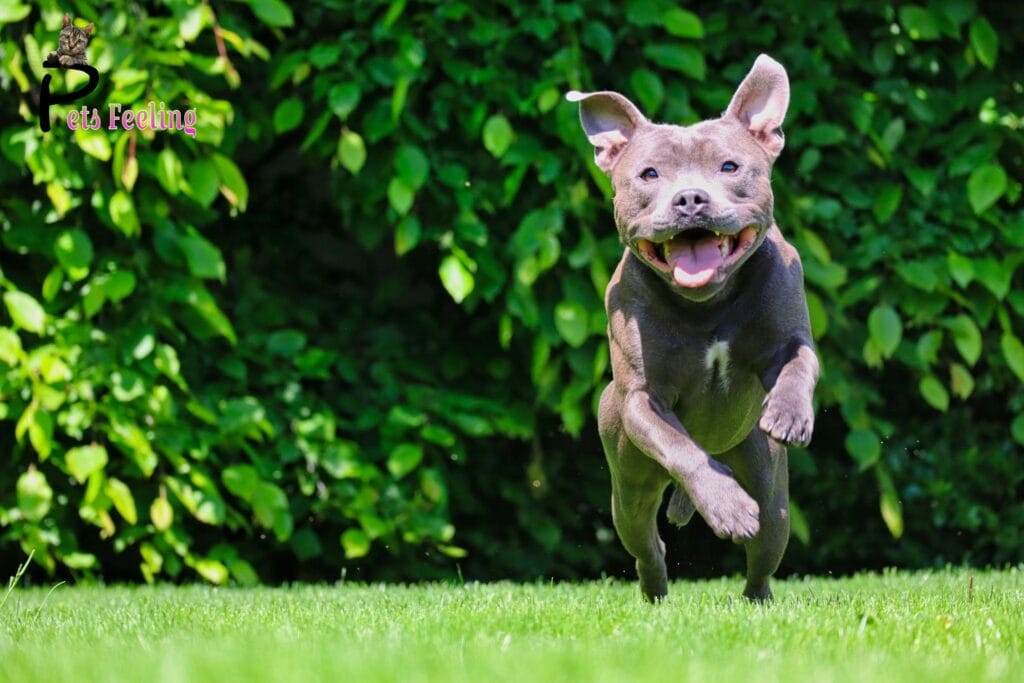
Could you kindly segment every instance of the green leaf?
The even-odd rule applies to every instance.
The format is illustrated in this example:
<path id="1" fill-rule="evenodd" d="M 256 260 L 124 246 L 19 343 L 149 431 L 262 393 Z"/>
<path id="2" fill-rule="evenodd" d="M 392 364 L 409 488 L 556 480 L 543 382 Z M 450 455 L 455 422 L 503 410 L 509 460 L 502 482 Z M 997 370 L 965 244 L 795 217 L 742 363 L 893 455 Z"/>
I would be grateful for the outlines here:
<path id="1" fill-rule="evenodd" d="M 348 116 L 359 104 L 361 97 L 361 90 L 358 84 L 349 82 L 351 83 L 343 83 L 332 86 L 328 93 L 328 107 L 343 121 L 347 120 Z"/>
<path id="2" fill-rule="evenodd" d="M 91 156 L 104 162 L 109 160 L 112 153 L 112 149 L 107 134 L 99 130 L 88 130 L 80 128 L 75 131 L 75 139 L 81 149 Z"/>
<path id="3" fill-rule="evenodd" d="M 835 124 L 819 123 L 810 128 L 807 133 L 810 140 L 814 145 L 821 146 L 828 146 L 838 144 L 846 140 L 846 133 L 843 127 Z"/>
<path id="4" fill-rule="evenodd" d="M 508 149 L 512 142 L 514 135 L 512 128 L 508 120 L 503 115 L 493 115 L 485 122 L 482 133 L 484 146 L 495 158 L 499 158 L 503 156 Z"/>
<path id="5" fill-rule="evenodd" d="M 703 81 L 706 76 L 706 65 L 703 51 L 693 45 L 673 43 L 647 44 L 643 49 L 643 53 L 646 58 L 658 66 L 680 72 L 698 81 Z"/>
<path id="6" fill-rule="evenodd" d="M 249 192 L 247 184 L 239 168 L 232 159 L 220 154 L 213 154 L 212 160 L 216 168 L 221 184 L 220 190 L 230 204 L 242 211 L 246 209 Z"/>
<path id="7" fill-rule="evenodd" d="M 115 478 L 109 478 L 103 490 L 111 500 L 121 517 L 130 524 L 133 525 L 137 523 L 137 512 L 134 498 L 129 487 L 123 482 Z"/>
<path id="8" fill-rule="evenodd" d="M 902 325 L 898 313 L 890 306 L 885 304 L 874 307 L 868 316 L 868 329 L 872 339 L 883 356 L 887 358 L 892 356 L 897 348 L 902 337 Z"/>
<path id="9" fill-rule="evenodd" d="M 1001 340 L 1001 348 L 1008 365 L 1019 380 L 1024 381 L 1024 344 L 1011 332 L 1008 330 L 1003 333 Z"/>
<path id="10" fill-rule="evenodd" d="M 291 27 L 295 24 L 292 12 L 288 5 L 280 0 L 248 0 L 248 3 L 256 16 L 263 22 L 274 27 Z"/>
<path id="11" fill-rule="evenodd" d="M 973 377 L 967 368 L 957 362 L 950 365 L 950 387 L 953 394 L 962 399 L 968 398 L 973 391 L 974 387 L 974 381 Z"/>
<path id="12" fill-rule="evenodd" d="M 307 336 L 299 330 L 291 329 L 286 329 L 274 332 L 267 339 L 266 345 L 267 351 L 273 354 L 290 357 L 295 355 L 307 347 Z"/>
<path id="13" fill-rule="evenodd" d="M 65 272 L 59 267 L 54 267 L 49 272 L 43 282 L 42 289 L 42 294 L 45 301 L 52 302 L 56 297 L 64 283 L 64 276 Z"/>
<path id="14" fill-rule="evenodd" d="M 443 285 L 456 303 L 460 303 L 474 290 L 475 282 L 472 274 L 456 255 L 448 255 L 442 261 L 439 268 L 439 274 Z"/>
<path id="15" fill-rule="evenodd" d="M 54 251 L 58 261 L 73 280 L 80 280 L 87 276 L 89 267 L 94 255 L 92 242 L 88 235 L 80 229 L 62 231 L 55 240 Z"/>
<path id="16" fill-rule="evenodd" d="M 809 524 L 805 514 L 802 509 L 792 498 L 789 502 L 789 507 L 791 526 L 791 534 L 806 545 L 810 543 L 811 536 Z"/>
<path id="17" fill-rule="evenodd" d="M 974 278 L 974 269 L 973 262 L 968 258 L 950 250 L 947 256 L 947 261 L 950 274 L 961 288 L 966 288 Z"/>
<path id="18" fill-rule="evenodd" d="M 417 467 L 423 459 L 424 454 L 422 446 L 418 444 L 408 443 L 403 443 L 394 448 L 389 455 L 387 462 L 387 467 L 392 476 L 399 480 Z"/>
<path id="19" fill-rule="evenodd" d="M 646 112 L 651 115 L 658 110 L 664 99 L 664 86 L 660 77 L 654 72 L 644 69 L 633 70 L 630 79 L 630 86 Z"/>
<path id="20" fill-rule="evenodd" d="M 979 61 L 989 70 L 993 69 L 997 61 L 999 40 L 997 32 L 984 16 L 977 16 L 970 26 L 970 44 Z"/>
<path id="21" fill-rule="evenodd" d="M 65 456 L 65 461 L 70 474 L 80 483 L 84 483 L 92 474 L 103 469 L 108 462 L 108 455 L 105 447 L 98 445 L 76 447 L 68 450 Z"/>
<path id="22" fill-rule="evenodd" d="M 279 540 L 285 540 L 290 536 L 291 528 L 291 516 L 288 506 L 288 500 L 286 495 L 280 487 L 273 483 L 265 481 L 261 481 L 256 484 L 253 492 L 251 502 L 254 514 L 257 520 L 262 526 L 274 530 Z"/>
<path id="23" fill-rule="evenodd" d="M 20 361 L 23 355 L 23 350 L 20 338 L 15 331 L 5 327 L 0 327 L 0 360 L 11 366 L 17 365 Z"/>
<path id="24" fill-rule="evenodd" d="M 113 224 L 121 233 L 128 237 L 132 237 L 140 234 L 141 230 L 134 203 L 130 195 L 122 190 L 118 190 L 111 196 L 108 207 Z"/>
<path id="25" fill-rule="evenodd" d="M 939 283 L 939 275 L 936 271 L 935 262 L 909 261 L 905 261 L 895 265 L 896 273 L 909 284 L 924 291 L 931 292 L 935 290 Z"/>
<path id="26" fill-rule="evenodd" d="M 589 335 L 588 311 L 582 304 L 569 301 L 563 301 L 556 306 L 554 312 L 554 321 L 556 329 L 565 341 L 574 348 L 582 346 L 585 342 Z"/>
<path id="27" fill-rule="evenodd" d="M 912 40 L 935 40 L 941 36 L 940 24 L 934 15 L 928 10 L 922 7 L 914 5 L 905 5 L 899 8 L 899 20 Z"/>
<path id="28" fill-rule="evenodd" d="M 974 366 L 980 356 L 982 348 L 982 339 L 980 331 L 972 318 L 961 314 L 945 321 L 946 326 L 950 331 L 957 349 L 970 366 Z"/>
<path id="29" fill-rule="evenodd" d="M 368 554 L 370 547 L 370 540 L 366 533 L 361 529 L 355 528 L 349 528 L 341 536 L 341 544 L 344 550 L 345 557 L 348 559 L 355 559 L 363 557 Z"/>
<path id="30" fill-rule="evenodd" d="M 354 175 L 357 175 L 365 163 L 367 157 L 367 153 L 363 139 L 358 133 L 350 130 L 344 130 L 339 140 L 338 149 L 338 156 L 342 166 Z"/>
<path id="31" fill-rule="evenodd" d="M 597 21 L 591 21 L 585 25 L 581 34 L 582 43 L 599 54 L 603 62 L 607 64 L 611 59 L 614 53 L 615 47 L 615 40 L 614 35 L 605 24 Z"/>
<path id="32" fill-rule="evenodd" d="M 933 375 L 928 374 L 919 382 L 919 391 L 929 405 L 943 412 L 948 411 L 949 401 L 949 395 L 942 383 Z"/>
<path id="33" fill-rule="evenodd" d="M 886 127 L 881 137 L 881 144 L 890 153 L 894 151 L 905 134 L 905 123 L 902 117 L 897 117 L 891 121 Z"/>
<path id="34" fill-rule="evenodd" d="M 260 481 L 259 475 L 255 468 L 250 465 L 235 465 L 225 468 L 221 475 L 222 480 L 226 488 L 232 493 L 242 499 L 250 502 Z"/>
<path id="35" fill-rule="evenodd" d="M 695 14 L 691 12 L 677 7 L 673 7 L 665 11 L 662 17 L 662 22 L 666 30 L 672 35 L 683 38 L 702 38 L 704 35 L 703 25 L 699 17 Z"/>
<path id="36" fill-rule="evenodd" d="M 32 467 L 18 478 L 16 485 L 17 505 L 23 516 L 30 521 L 38 521 L 45 517 L 50 510 L 53 497 L 53 492 L 43 473 Z"/>
<path id="37" fill-rule="evenodd" d="M 309 59 L 312 64 L 318 68 L 322 69 L 333 65 L 337 63 L 341 56 L 342 50 L 340 44 L 325 44 L 321 43 L 316 45 L 309 50 Z"/>
<path id="38" fill-rule="evenodd" d="M 198 235 L 184 236 L 178 240 L 178 245 L 185 257 L 189 271 L 193 276 L 204 279 L 216 279 L 222 282 L 226 281 L 226 267 L 220 250 L 210 242 Z"/>
<path id="39" fill-rule="evenodd" d="M 429 174 L 430 164 L 425 154 L 418 147 L 410 145 L 403 145 L 398 149 L 395 159 L 395 166 L 399 177 L 414 190 L 418 190 L 425 182 Z"/>
<path id="40" fill-rule="evenodd" d="M 201 158 L 191 163 L 187 176 L 188 186 L 187 193 L 202 206 L 209 207 L 217 197 L 219 190 L 219 180 L 216 166 L 209 159 Z"/>
<path id="41" fill-rule="evenodd" d="M 974 263 L 975 273 L 975 279 L 993 294 L 999 300 L 1005 299 L 1010 290 L 1012 277 L 1016 264 L 1015 260 L 1009 260 L 1004 263 L 993 257 L 978 258 Z"/>
<path id="42" fill-rule="evenodd" d="M 106 298 L 115 302 L 121 301 L 132 293 L 136 287 L 137 281 L 135 274 L 131 271 L 127 270 L 118 270 L 108 276 L 102 286 L 102 289 Z"/>
<path id="43" fill-rule="evenodd" d="M 415 196 L 415 189 L 409 185 L 401 178 L 397 176 L 392 178 L 387 187 L 387 196 L 390 204 L 401 216 L 407 214 L 412 207 Z"/>
<path id="44" fill-rule="evenodd" d="M 13 23 L 20 21 L 26 17 L 31 12 L 31 6 L 15 0 L 12 2 L 6 2 L 0 5 L 0 24 Z"/>
<path id="45" fill-rule="evenodd" d="M 273 116 L 273 124 L 275 132 L 279 134 L 290 131 L 297 127 L 301 124 L 304 114 L 305 109 L 303 103 L 300 99 L 292 97 L 284 100 L 276 106 Z"/>
<path id="46" fill-rule="evenodd" d="M 876 196 L 873 206 L 873 211 L 875 216 L 879 223 L 887 223 L 899 208 L 903 194 L 903 186 L 894 183 L 885 185 Z"/>
<path id="47" fill-rule="evenodd" d="M 197 573 L 209 582 L 218 585 L 224 585 L 229 577 L 228 569 L 220 561 L 208 559 L 202 559 L 194 562 L 193 567 Z"/>
<path id="48" fill-rule="evenodd" d="M 877 434 L 871 430 L 855 429 L 849 432 L 845 440 L 845 447 L 852 457 L 859 463 L 861 470 L 865 470 L 878 461 L 881 454 L 881 443 Z"/>
<path id="49" fill-rule="evenodd" d="M 904 528 L 902 506 L 895 486 L 888 469 L 879 463 L 875 469 L 880 491 L 880 511 L 885 523 L 893 537 L 898 539 L 902 536 Z"/>
<path id="50" fill-rule="evenodd" d="M 1011 433 L 1015 441 L 1019 444 L 1024 445 L 1024 412 L 1015 417 L 1011 424 Z"/>
<path id="51" fill-rule="evenodd" d="M 31 296 L 25 293 L 17 291 L 9 291 L 2 296 L 9 314 L 16 325 L 21 328 L 40 335 L 44 333 L 45 312 L 41 305 Z"/>
<path id="52" fill-rule="evenodd" d="M 968 180 L 967 189 L 969 202 L 975 214 L 980 214 L 997 202 L 1007 189 L 1007 176 L 1005 170 L 998 164 L 993 163 L 978 167 L 972 172 Z"/>
<path id="53" fill-rule="evenodd" d="M 183 170 L 182 165 L 178 157 L 170 147 L 165 147 L 158 155 L 156 170 L 156 175 L 157 179 L 161 185 L 169 194 L 174 195 L 178 194 L 183 176 Z"/>
<path id="54" fill-rule="evenodd" d="M 416 216 L 406 216 L 396 227 L 394 238 L 394 246 L 396 254 L 400 256 L 409 252 L 419 243 L 421 235 L 421 228 L 419 220 Z"/>
<path id="55" fill-rule="evenodd" d="M 41 460 L 46 460 L 53 448 L 53 419 L 50 414 L 43 410 L 32 411 L 32 420 L 28 423 L 29 441 Z"/>
<path id="56" fill-rule="evenodd" d="M 150 507 L 150 518 L 155 528 L 159 531 L 163 531 L 171 527 L 174 516 L 173 509 L 166 497 L 161 496 L 154 499 Z"/>

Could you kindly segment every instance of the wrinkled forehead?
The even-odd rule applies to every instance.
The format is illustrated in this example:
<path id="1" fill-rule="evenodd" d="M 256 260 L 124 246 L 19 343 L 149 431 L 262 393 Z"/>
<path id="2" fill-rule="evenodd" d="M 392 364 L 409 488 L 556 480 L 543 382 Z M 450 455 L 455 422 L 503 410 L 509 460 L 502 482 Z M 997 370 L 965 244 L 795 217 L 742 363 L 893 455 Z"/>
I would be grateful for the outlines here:
<path id="1" fill-rule="evenodd" d="M 719 164 L 727 160 L 738 162 L 767 161 L 765 154 L 755 142 L 742 124 L 725 119 L 717 119 L 686 126 L 664 124 L 653 124 L 637 134 L 623 159 L 626 165 L 644 164 L 654 166 L 675 167 L 690 165 Z"/>

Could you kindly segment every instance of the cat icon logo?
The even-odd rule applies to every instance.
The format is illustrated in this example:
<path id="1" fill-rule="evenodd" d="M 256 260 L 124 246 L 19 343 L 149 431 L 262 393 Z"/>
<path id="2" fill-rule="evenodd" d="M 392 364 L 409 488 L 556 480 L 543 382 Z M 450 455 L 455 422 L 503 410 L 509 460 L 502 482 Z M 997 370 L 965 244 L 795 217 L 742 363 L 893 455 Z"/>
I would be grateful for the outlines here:
<path id="1" fill-rule="evenodd" d="M 58 40 L 58 50 L 49 53 L 43 63 L 44 68 L 53 68 L 77 70 L 86 73 L 89 77 L 89 83 L 84 87 L 71 93 L 61 94 L 51 94 L 50 87 L 52 76 L 48 74 L 42 79 L 39 101 L 39 119 L 41 131 L 46 132 L 50 131 L 49 106 L 56 104 L 69 104 L 86 96 L 95 90 L 99 83 L 99 72 L 88 64 L 85 50 L 95 26 L 91 23 L 81 29 L 74 25 L 70 16 L 66 12 L 63 16 L 62 26 Z"/>
<path id="2" fill-rule="evenodd" d="M 94 24 L 90 23 L 82 29 L 75 27 L 70 16 L 66 12 L 63 16 L 62 28 L 59 35 L 57 51 L 49 53 L 44 63 L 44 67 L 51 67 L 58 66 L 66 68 L 88 64 L 85 51 L 91 34 L 94 29 Z"/>

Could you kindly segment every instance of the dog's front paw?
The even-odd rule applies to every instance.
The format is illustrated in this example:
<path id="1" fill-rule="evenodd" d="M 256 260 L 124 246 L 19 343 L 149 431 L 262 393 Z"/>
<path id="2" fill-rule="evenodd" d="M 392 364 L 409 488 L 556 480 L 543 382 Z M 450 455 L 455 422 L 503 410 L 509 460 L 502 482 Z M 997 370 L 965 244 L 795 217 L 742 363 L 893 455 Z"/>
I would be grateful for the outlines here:
<path id="1" fill-rule="evenodd" d="M 801 447 L 808 445 L 812 437 L 814 418 L 813 407 L 809 400 L 782 393 L 775 388 L 767 395 L 763 404 L 764 408 L 759 423 L 760 429 L 775 439 L 786 444 Z"/>
<path id="2" fill-rule="evenodd" d="M 690 495 L 694 505 L 711 528 L 717 537 L 741 541 L 753 538 L 759 530 L 759 506 L 736 481 L 728 467 L 713 460 L 707 465 L 702 467 L 693 474 L 687 483 Z"/>

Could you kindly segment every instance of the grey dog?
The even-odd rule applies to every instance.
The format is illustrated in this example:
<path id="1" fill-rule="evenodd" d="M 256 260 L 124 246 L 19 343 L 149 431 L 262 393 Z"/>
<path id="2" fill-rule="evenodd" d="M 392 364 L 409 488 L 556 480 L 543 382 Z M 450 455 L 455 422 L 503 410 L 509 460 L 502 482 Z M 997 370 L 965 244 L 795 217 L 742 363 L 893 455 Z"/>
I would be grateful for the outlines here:
<path id="1" fill-rule="evenodd" d="M 803 446 L 810 442 L 814 417 L 812 399 L 820 368 L 813 347 L 799 254 L 782 236 L 773 216 L 772 166 L 785 144 L 781 126 L 790 100 L 787 71 L 769 56 L 760 55 L 720 118 L 685 127 L 651 123 L 627 98 L 615 92 L 569 93 L 567 99 L 579 102 L 582 127 L 594 147 L 596 165 L 610 176 L 615 191 L 614 214 L 624 253 L 605 293 L 613 378 L 600 397 L 599 432 L 611 472 L 613 521 L 624 548 L 635 558 L 642 594 L 653 603 L 667 595 L 665 546 L 657 530 L 657 514 L 667 486 L 674 486 L 668 509 L 668 520 L 682 526 L 698 511 L 717 536 L 744 544 L 747 558 L 745 596 L 755 601 L 771 598 L 769 579 L 779 566 L 789 538 L 787 444 Z"/>

